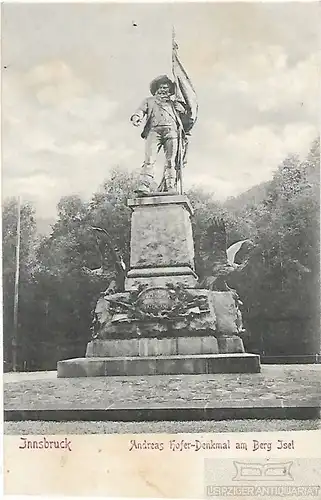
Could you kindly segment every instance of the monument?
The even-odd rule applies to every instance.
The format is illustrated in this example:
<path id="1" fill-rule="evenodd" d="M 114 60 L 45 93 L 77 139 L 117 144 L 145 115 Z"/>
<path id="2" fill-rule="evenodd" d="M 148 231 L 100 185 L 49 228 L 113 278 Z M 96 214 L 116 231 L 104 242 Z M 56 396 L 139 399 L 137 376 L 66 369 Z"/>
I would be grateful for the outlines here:
<path id="1" fill-rule="evenodd" d="M 209 254 L 204 265 L 204 275 L 199 277 L 195 271 L 192 226 L 193 209 L 187 196 L 183 194 L 182 172 L 187 160 L 188 139 L 197 116 L 197 103 L 195 91 L 178 57 L 176 44 L 173 39 L 173 81 L 165 75 L 155 78 L 150 85 L 151 96 L 146 99 L 130 118 L 133 125 L 138 126 L 145 120 L 142 136 L 145 141 L 145 158 L 140 175 L 140 184 L 135 196 L 127 202 L 132 211 L 131 221 L 130 266 L 126 272 L 118 266 L 120 270 L 112 284 L 101 295 L 96 305 L 92 339 L 87 346 L 85 357 L 58 362 L 58 377 L 176 374 L 255 373 L 260 372 L 260 356 L 246 353 L 241 336 L 244 332 L 238 294 L 228 286 L 227 280 L 230 273 L 247 264 L 246 258 L 241 265 L 234 264 L 233 258 L 244 241 L 238 243 L 232 248 L 226 249 L 226 232 L 223 220 L 214 219 L 208 229 Z M 156 157 L 162 148 L 166 159 L 160 184 L 156 184 L 154 170 Z"/>

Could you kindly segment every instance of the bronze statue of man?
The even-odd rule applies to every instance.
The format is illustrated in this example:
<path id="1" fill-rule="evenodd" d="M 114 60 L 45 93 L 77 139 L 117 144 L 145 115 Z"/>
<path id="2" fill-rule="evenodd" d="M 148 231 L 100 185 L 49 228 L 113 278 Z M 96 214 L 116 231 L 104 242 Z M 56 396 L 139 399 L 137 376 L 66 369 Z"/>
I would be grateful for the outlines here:
<path id="1" fill-rule="evenodd" d="M 163 148 L 165 156 L 165 163 L 162 182 L 158 188 L 159 191 L 176 192 L 176 185 L 177 173 L 175 169 L 182 166 L 186 152 L 187 141 L 185 131 L 189 118 L 190 111 L 184 102 L 175 99 L 175 83 L 170 80 L 165 74 L 154 79 L 150 84 L 150 91 L 152 96 L 145 99 L 142 104 L 131 117 L 132 124 L 137 127 L 146 118 L 145 125 L 141 137 L 146 140 L 145 151 L 145 160 L 141 170 L 140 181 L 138 192 L 142 194 L 147 194 L 153 190 L 154 180 L 154 168 L 158 152 Z"/>

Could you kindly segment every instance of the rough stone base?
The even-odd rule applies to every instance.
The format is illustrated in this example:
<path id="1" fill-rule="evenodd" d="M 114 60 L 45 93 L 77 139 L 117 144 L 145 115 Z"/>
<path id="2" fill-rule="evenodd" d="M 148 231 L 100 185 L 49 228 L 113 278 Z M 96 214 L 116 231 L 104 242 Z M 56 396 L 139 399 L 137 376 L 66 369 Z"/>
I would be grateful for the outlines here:
<path id="1" fill-rule="evenodd" d="M 213 354 L 182 356 L 151 356 L 142 358 L 138 357 L 125 357 L 77 358 L 58 362 L 57 369 L 58 378 L 85 377 L 120 376 L 174 375 L 183 374 L 202 374 L 225 373 L 260 373 L 260 356 L 252 354 L 242 353 L 240 354 Z"/>
<path id="2" fill-rule="evenodd" d="M 89 342 L 87 346 L 86 357 L 117 357 L 128 356 L 132 357 L 137 356 L 141 357 L 152 356 L 162 356 L 194 354 L 213 354 L 219 352 L 217 339 L 213 336 L 201 336 L 197 337 L 155 338 L 143 338 L 108 340 L 96 340 Z"/>
<path id="3" fill-rule="evenodd" d="M 144 337 L 151 338 L 188 337 L 213 336 L 217 329 L 215 306 L 213 298 L 214 292 L 204 289 L 198 289 L 186 288 L 183 293 L 175 287 L 175 291 L 166 287 L 149 287 L 137 294 L 126 292 L 102 296 L 98 299 L 95 310 L 97 318 L 96 331 L 97 339 L 104 340 L 118 339 L 123 340 L 139 339 Z M 176 317 L 171 317 L 170 312 L 174 306 L 178 309 Z M 135 307 L 136 315 L 133 319 L 129 306 Z M 229 319 L 235 320 L 236 314 L 234 310 L 234 317 L 229 314 Z M 231 335 L 235 333 L 232 324 L 231 329 Z M 118 355 L 132 355 L 124 352 Z M 113 304 L 118 304 L 117 308 Z"/>

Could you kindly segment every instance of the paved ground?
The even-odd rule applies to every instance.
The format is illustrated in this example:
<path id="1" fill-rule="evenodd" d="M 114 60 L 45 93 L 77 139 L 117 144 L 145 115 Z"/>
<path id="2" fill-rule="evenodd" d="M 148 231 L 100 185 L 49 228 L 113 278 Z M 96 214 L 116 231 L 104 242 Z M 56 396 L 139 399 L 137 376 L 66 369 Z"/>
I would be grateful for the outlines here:
<path id="1" fill-rule="evenodd" d="M 35 380 L 52 379 L 57 379 L 57 371 L 41 371 L 39 372 L 12 372 L 4 373 L 3 375 L 3 379 L 4 383 L 9 383 Z"/>
<path id="2" fill-rule="evenodd" d="M 131 377 L 111 377 L 56 379 L 56 372 L 48 372 L 20 374 L 4 373 L 4 406 L 5 410 L 26 409 L 36 410 L 49 409 L 80 409 L 133 408 L 137 407 L 146 408 L 158 406 L 176 408 L 211 405 L 216 407 L 303 406 L 319 406 L 321 399 L 321 365 L 263 365 L 261 374 L 236 374 L 165 376 Z"/>
<path id="3" fill-rule="evenodd" d="M 308 420 L 304 421 L 296 420 L 234 420 L 230 421 L 222 421 L 160 422 L 94 422 L 90 421 L 86 422 L 79 421 L 63 422 L 28 421 L 18 422 L 4 422 L 4 434 L 48 434 L 111 434 L 115 433 L 122 434 L 151 433 L 210 433 L 233 432 L 261 432 L 311 430 L 321 429 L 321 420 Z"/>

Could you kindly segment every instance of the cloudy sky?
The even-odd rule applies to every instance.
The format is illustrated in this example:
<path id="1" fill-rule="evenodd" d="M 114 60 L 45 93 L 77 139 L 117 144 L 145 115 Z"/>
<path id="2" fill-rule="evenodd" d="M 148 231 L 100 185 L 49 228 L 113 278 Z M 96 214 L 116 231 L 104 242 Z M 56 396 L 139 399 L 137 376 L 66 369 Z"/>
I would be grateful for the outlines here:
<path id="1" fill-rule="evenodd" d="M 138 169 L 142 163 L 144 144 L 139 131 L 130 124 L 129 117 L 149 91 L 149 81 L 157 75 L 171 72 L 171 28 L 175 26 L 181 58 L 195 86 L 199 101 L 199 116 L 190 144 L 189 163 L 185 171 L 185 186 L 200 185 L 211 191 L 220 199 L 235 195 L 264 180 L 268 180 L 280 161 L 290 152 L 304 155 L 318 132 L 319 62 L 319 5 L 315 3 L 292 3 L 285 4 L 249 3 L 165 4 L 2 4 L 2 63 L 4 67 L 2 87 L 3 120 L 2 124 L 3 196 L 21 195 L 34 203 L 40 217 L 54 217 L 56 205 L 62 195 L 77 193 L 87 199 L 103 182 L 111 168 L 117 165 L 127 169 Z"/>

